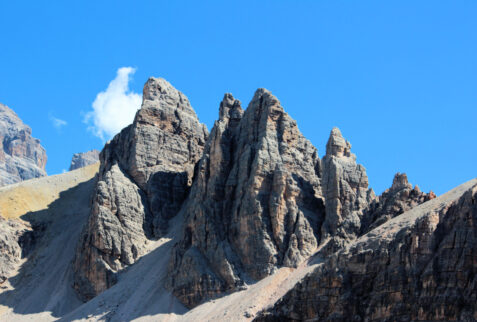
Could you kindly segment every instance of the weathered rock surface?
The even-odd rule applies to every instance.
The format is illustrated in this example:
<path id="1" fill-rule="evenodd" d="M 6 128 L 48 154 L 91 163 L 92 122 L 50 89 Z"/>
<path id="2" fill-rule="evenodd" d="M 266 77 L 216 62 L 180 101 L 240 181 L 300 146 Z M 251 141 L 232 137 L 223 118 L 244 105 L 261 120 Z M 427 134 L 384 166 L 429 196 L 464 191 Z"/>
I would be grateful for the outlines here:
<path id="1" fill-rule="evenodd" d="M 326 259 L 326 261 L 288 293 L 271 309 L 261 315 L 256 321 L 297 321 L 308 320 L 331 321 L 409 321 L 413 320 L 428 321 L 446 320 L 473 321 L 477 319 L 477 226 L 477 179 L 470 182 L 440 197 L 425 203 L 388 221 L 360 238 L 348 247 Z"/>
<path id="2" fill-rule="evenodd" d="M 31 128 L 24 124 L 14 111 L 0 103 L 0 186 L 7 185 L 29 179 L 41 177 L 46 175 L 45 168 L 47 158 L 45 150 L 40 144 L 40 141 L 31 136 Z"/>
<path id="3" fill-rule="evenodd" d="M 14 270 L 22 257 L 22 249 L 20 245 L 20 239 L 23 233 L 28 230 L 28 227 L 24 225 L 20 222 L 15 220 L 6 220 L 0 214 L 0 284 L 4 283 Z"/>
<path id="4" fill-rule="evenodd" d="M 167 229 L 167 221 L 176 215 L 188 193 L 194 173 L 194 168 L 201 155 L 207 136 L 207 128 L 199 122 L 186 96 L 174 88 L 164 79 L 149 78 L 144 87 L 142 107 L 137 113 L 133 124 L 125 128 L 106 145 L 100 155 L 101 163 L 98 182 L 88 223 L 78 247 L 75 262 L 75 288 L 83 299 L 90 299 L 115 283 L 116 272 L 131 264 L 146 251 L 148 239 L 158 237 Z"/>
<path id="5" fill-rule="evenodd" d="M 322 250 L 327 253 L 333 253 L 358 236 L 360 232 L 361 220 L 364 211 L 375 198 L 374 192 L 368 188 L 368 178 L 364 167 L 356 163 L 356 157 L 350 150 L 352 145 L 343 138 L 342 134 L 338 128 L 333 128 L 330 135 L 326 148 L 326 154 L 323 158 L 323 178 L 322 182 L 324 195 L 326 202 L 326 218 L 321 229 L 322 233 L 322 243 L 326 243 L 325 248 Z"/>
<path id="6" fill-rule="evenodd" d="M 95 163 L 99 162 L 99 157 L 100 151 L 93 149 L 93 150 L 85 152 L 79 153 L 75 153 L 72 158 L 69 170 L 70 171 L 84 167 Z"/>
<path id="7" fill-rule="evenodd" d="M 408 181 L 406 173 L 397 173 L 394 178 L 391 188 L 387 189 L 383 194 L 374 200 L 366 211 L 361 221 L 361 235 L 373 229 L 389 220 L 422 203 L 435 198 L 436 196 L 432 191 L 428 193 L 421 192 L 418 186 L 413 187 Z"/>
<path id="8" fill-rule="evenodd" d="M 220 106 L 219 119 L 215 124 L 198 167 L 198 174 L 183 210 L 187 217 L 182 239 L 174 248 L 169 268 L 168 288 L 187 306 L 192 307 L 206 299 L 215 297 L 225 292 L 239 289 L 248 279 L 259 280 L 271 274 L 280 266 L 296 267 L 314 252 L 318 244 L 320 227 L 325 215 L 324 202 L 321 190 L 321 165 L 316 149 L 299 131 L 295 121 L 285 112 L 276 98 L 267 90 L 259 89 L 244 113 L 239 102 L 227 93 Z"/>

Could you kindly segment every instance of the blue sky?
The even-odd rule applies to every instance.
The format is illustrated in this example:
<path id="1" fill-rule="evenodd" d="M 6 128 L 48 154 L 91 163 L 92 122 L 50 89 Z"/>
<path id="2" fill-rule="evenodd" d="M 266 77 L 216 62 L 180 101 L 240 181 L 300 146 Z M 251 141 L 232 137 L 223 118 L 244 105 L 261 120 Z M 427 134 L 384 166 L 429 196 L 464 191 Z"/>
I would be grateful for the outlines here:
<path id="1" fill-rule="evenodd" d="M 477 144 L 477 1 L 434 1 L 226 1 L 47 1 L 0 1 L 0 101 L 14 109 L 33 130 L 33 135 L 41 140 L 48 153 L 47 173 L 56 174 L 68 168 L 72 153 L 103 147 L 103 142 L 84 121 L 99 93 L 105 91 L 120 67 L 136 68 L 129 75 L 130 100 L 135 102 L 134 93 L 141 94 L 143 85 L 149 76 L 164 77 L 188 96 L 201 121 L 211 127 L 218 114 L 218 105 L 225 92 L 232 92 L 246 106 L 257 87 L 266 87 L 277 96 L 288 113 L 297 120 L 300 130 L 313 142 L 322 157 L 331 128 L 337 125 L 352 144 L 352 150 L 367 170 L 371 186 L 379 193 L 390 186 L 395 171 L 406 172 L 411 182 L 426 191 L 431 189 L 440 194 L 476 176 Z"/>

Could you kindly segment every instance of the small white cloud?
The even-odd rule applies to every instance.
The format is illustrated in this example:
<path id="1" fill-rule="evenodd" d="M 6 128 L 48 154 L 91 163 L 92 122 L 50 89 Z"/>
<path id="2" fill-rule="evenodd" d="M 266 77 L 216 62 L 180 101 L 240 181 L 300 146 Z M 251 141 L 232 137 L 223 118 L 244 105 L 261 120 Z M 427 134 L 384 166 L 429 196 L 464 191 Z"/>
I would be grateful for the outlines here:
<path id="1" fill-rule="evenodd" d="M 136 69 L 131 67 L 122 67 L 117 70 L 116 78 L 110 82 L 106 91 L 100 92 L 92 104 L 93 110 L 88 112 L 85 117 L 85 122 L 90 125 L 88 128 L 92 133 L 104 141 L 110 139 L 122 129 L 132 123 L 136 112 L 140 107 L 142 99 L 140 94 L 129 91 L 129 82 Z"/>
<path id="2" fill-rule="evenodd" d="M 67 125 L 67 123 L 66 121 L 55 117 L 51 115 L 49 115 L 49 118 L 53 125 L 57 130 L 60 130 L 62 127 Z"/>

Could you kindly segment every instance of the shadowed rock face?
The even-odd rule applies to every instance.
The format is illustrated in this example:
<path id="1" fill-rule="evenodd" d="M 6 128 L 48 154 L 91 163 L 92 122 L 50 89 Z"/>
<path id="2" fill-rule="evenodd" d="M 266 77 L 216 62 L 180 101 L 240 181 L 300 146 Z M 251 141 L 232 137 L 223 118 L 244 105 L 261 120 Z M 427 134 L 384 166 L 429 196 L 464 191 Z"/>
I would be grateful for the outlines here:
<path id="1" fill-rule="evenodd" d="M 93 150 L 81 153 L 76 153 L 73 155 L 69 170 L 70 171 L 84 167 L 95 163 L 99 162 L 99 156 L 100 152 L 98 150 L 94 149 Z"/>
<path id="2" fill-rule="evenodd" d="M 31 129 L 21 121 L 17 115 L 11 109 L 0 103 L 0 186 L 14 183 L 29 179 L 41 177 L 46 175 L 45 168 L 47 158 L 45 150 L 40 144 L 40 141 L 31 136 Z"/>
<path id="3" fill-rule="evenodd" d="M 92 211 L 78 247 L 74 265 L 75 271 L 75 288 L 83 299 L 90 299 L 115 283 L 115 272 L 135 262 L 138 257 L 144 254 L 148 239 L 158 237 L 167 229 L 167 220 L 176 215 L 188 193 L 194 173 L 194 168 L 201 155 L 207 136 L 207 128 L 199 122 L 186 96 L 174 88 L 164 79 L 150 78 L 144 86 L 142 107 L 137 113 L 133 124 L 127 127 L 107 143 L 100 156 L 101 163 L 96 191 L 93 198 Z"/>
<path id="4" fill-rule="evenodd" d="M 222 293 L 239 289 L 248 278 L 258 280 L 274 272 L 277 267 L 284 266 L 296 267 L 314 252 L 318 244 L 320 227 L 324 217 L 324 207 L 321 189 L 321 165 L 316 149 L 299 131 L 295 122 L 285 113 L 278 100 L 268 91 L 259 89 L 244 113 L 239 102 L 227 93 L 220 106 L 219 119 L 215 124 L 198 167 L 198 174 L 183 210 L 187 218 L 182 239 L 174 248 L 170 264 L 167 285 L 184 304 L 191 308 L 205 299 L 214 297 Z"/>
<path id="5" fill-rule="evenodd" d="M 431 201 L 391 220 L 366 234 L 348 249 L 339 252 L 331 257 L 321 266 L 299 283 L 272 308 L 260 316 L 256 321 L 297 321 L 308 320 L 331 321 L 407 321 L 414 320 L 427 321 L 446 320 L 473 321 L 477 320 L 477 308 L 475 304 L 477 299 L 477 185 L 473 185 L 459 198 L 451 202 Z"/>

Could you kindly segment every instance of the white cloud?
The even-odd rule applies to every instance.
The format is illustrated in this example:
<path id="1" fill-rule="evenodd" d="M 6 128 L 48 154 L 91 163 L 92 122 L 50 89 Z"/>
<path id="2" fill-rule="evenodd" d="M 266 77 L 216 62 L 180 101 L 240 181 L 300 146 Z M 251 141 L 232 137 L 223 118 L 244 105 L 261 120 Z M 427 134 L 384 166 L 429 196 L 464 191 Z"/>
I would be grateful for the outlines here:
<path id="1" fill-rule="evenodd" d="M 65 120 L 59 119 L 51 115 L 49 115 L 49 118 L 53 125 L 57 130 L 60 130 L 62 127 L 67 125 L 67 122 Z"/>
<path id="2" fill-rule="evenodd" d="M 142 99 L 140 94 L 130 91 L 128 85 L 132 75 L 135 73 L 136 69 L 131 67 L 122 67 L 117 70 L 116 78 L 110 82 L 106 91 L 100 92 L 96 97 L 92 105 L 93 110 L 87 113 L 85 118 L 85 122 L 91 125 L 87 128 L 104 141 L 108 140 L 133 121 L 136 112 L 140 107 Z"/>

